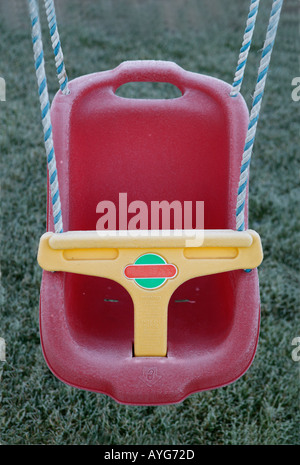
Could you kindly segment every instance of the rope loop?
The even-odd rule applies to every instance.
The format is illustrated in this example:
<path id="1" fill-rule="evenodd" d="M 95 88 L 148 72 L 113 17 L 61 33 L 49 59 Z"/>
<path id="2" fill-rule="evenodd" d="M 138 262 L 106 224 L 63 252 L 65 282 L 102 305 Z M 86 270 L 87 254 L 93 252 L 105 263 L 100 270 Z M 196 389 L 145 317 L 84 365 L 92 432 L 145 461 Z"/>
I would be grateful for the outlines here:
<path id="1" fill-rule="evenodd" d="M 59 233 L 63 232 L 63 227 L 61 207 L 55 154 L 53 142 L 52 129 L 50 114 L 50 106 L 45 69 L 44 56 L 39 17 L 37 4 L 36 0 L 28 0 L 29 10 L 32 28 L 32 38 L 35 67 L 41 111 L 44 137 L 44 141 L 47 159 L 47 163 L 51 196 L 55 232 Z"/>
<path id="2" fill-rule="evenodd" d="M 272 53 L 275 41 L 278 26 L 283 2 L 283 0 L 273 0 L 270 16 L 260 62 L 258 70 L 258 75 L 255 89 L 253 99 L 249 122 L 241 165 L 236 208 L 236 229 L 241 231 L 245 229 L 245 204 L 248 180 L 249 176 L 249 170 L 258 121 L 268 72 Z"/>

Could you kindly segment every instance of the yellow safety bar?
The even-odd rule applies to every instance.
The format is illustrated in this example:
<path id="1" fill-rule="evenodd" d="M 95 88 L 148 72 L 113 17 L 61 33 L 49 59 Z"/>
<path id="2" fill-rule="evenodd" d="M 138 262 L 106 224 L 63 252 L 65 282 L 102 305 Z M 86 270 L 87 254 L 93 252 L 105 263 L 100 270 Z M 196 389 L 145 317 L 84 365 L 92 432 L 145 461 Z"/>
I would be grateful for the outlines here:
<path id="1" fill-rule="evenodd" d="M 130 293 L 134 306 L 134 356 L 167 356 L 167 316 L 169 300 L 176 288 L 189 279 L 201 276 L 239 269 L 253 269 L 260 265 L 263 255 L 260 237 L 255 231 L 211 230 L 178 230 L 144 231 L 74 231 L 58 234 L 48 232 L 41 237 L 38 254 L 38 263 L 44 270 L 69 272 L 112 279 L 122 285 Z"/>

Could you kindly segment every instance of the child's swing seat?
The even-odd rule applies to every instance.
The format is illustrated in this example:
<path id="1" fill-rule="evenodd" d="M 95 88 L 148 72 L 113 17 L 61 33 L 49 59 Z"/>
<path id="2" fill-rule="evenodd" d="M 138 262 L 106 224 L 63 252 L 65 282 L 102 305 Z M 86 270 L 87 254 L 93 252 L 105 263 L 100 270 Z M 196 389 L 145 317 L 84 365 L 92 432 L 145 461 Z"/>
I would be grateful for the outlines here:
<path id="1" fill-rule="evenodd" d="M 241 162 L 249 118 L 248 110 L 241 95 L 230 97 L 231 86 L 221 80 L 186 71 L 173 63 L 156 61 L 124 62 L 114 70 L 79 77 L 69 83 L 70 93 L 67 97 L 59 91 L 53 100 L 51 115 L 65 229 L 67 233 L 53 234 L 52 207 L 48 185 L 48 232 L 42 237 L 39 252 L 39 262 L 43 268 L 40 305 L 40 327 L 43 352 L 49 367 L 58 378 L 72 386 L 106 394 L 122 403 L 143 405 L 175 403 L 196 392 L 224 386 L 238 379 L 249 367 L 255 354 L 258 339 L 260 316 L 260 304 L 257 268 L 263 258 L 259 236 L 253 231 L 236 232 L 236 200 Z M 151 201 L 193 201 L 204 201 L 205 232 L 203 242 L 197 244 L 187 231 L 176 236 L 171 230 L 156 238 L 146 237 L 141 233 L 134 237 L 127 233 L 102 236 L 95 231 L 99 213 L 95 210 L 100 201 L 107 200 L 118 206 L 120 193 L 127 193 L 128 203 L 138 199 L 145 202 L 151 212 Z M 132 81 L 167 82 L 179 87 L 182 97 L 171 99 L 130 99 L 117 96 L 115 92 L 122 85 Z M 142 280 L 151 278 L 164 281 L 160 288 L 147 289 L 141 286 Z M 149 268 L 148 254 L 159 258 Z M 247 229 L 247 207 L 245 217 Z"/>

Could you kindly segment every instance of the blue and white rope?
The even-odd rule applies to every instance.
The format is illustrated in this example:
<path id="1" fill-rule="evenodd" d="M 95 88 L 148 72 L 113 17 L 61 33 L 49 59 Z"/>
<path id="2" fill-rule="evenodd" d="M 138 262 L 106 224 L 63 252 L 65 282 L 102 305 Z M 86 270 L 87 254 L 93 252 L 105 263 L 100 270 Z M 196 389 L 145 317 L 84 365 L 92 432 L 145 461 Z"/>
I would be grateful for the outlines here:
<path id="1" fill-rule="evenodd" d="M 250 51 L 252 39 L 254 31 L 260 0 L 251 0 L 249 13 L 247 19 L 246 26 L 243 38 L 242 47 L 241 47 L 236 70 L 233 84 L 232 85 L 232 89 L 230 95 L 233 97 L 237 96 L 240 91 L 242 84 L 249 52 Z"/>
<path id="2" fill-rule="evenodd" d="M 28 0 L 32 29 L 32 40 L 36 74 L 38 86 L 38 90 L 41 109 L 44 140 L 46 152 L 50 186 L 51 197 L 52 201 L 55 232 L 63 232 L 63 228 L 60 198 L 56 165 L 56 161 L 53 143 L 51 119 L 50 116 L 50 107 L 44 61 L 43 46 L 41 36 L 41 31 L 37 5 L 36 0 Z"/>
<path id="3" fill-rule="evenodd" d="M 245 224 L 244 220 L 245 214 L 245 203 L 248 179 L 249 175 L 249 168 L 256 132 L 266 81 L 268 71 L 272 52 L 275 41 L 283 0 L 273 0 L 271 12 L 265 40 L 258 72 L 258 76 L 252 103 L 252 108 L 250 114 L 250 119 L 242 158 L 238 192 L 236 210 L 236 230 L 245 230 Z"/>
<path id="4" fill-rule="evenodd" d="M 68 86 L 68 79 L 65 67 L 63 54 L 59 36 L 56 18 L 55 8 L 53 0 L 44 0 L 45 9 L 50 33 L 51 40 L 55 58 L 55 62 L 59 84 L 62 92 L 67 95 L 70 92 Z"/>

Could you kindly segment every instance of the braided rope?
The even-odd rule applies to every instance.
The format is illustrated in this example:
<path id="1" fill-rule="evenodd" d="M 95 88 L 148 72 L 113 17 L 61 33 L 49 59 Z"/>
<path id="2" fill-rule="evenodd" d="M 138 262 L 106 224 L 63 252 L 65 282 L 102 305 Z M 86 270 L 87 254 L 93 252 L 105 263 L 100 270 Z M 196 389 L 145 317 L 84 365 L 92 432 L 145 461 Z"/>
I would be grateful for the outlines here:
<path id="1" fill-rule="evenodd" d="M 250 9 L 247 20 L 242 45 L 239 56 L 233 84 L 232 85 L 232 89 L 230 95 L 233 97 L 237 96 L 240 91 L 242 84 L 244 76 L 248 56 L 250 49 L 256 21 L 260 0 L 251 0 Z"/>
<path id="2" fill-rule="evenodd" d="M 53 143 L 51 119 L 50 116 L 50 106 L 45 69 L 43 49 L 40 24 L 36 0 L 28 0 L 29 10 L 32 27 L 32 40 L 36 74 L 38 86 L 38 90 L 41 109 L 43 130 L 44 134 L 44 140 L 46 152 L 50 186 L 51 197 L 52 201 L 55 232 L 63 232 L 62 216 L 61 211 L 61 207 L 56 166 L 56 161 Z"/>
<path id="3" fill-rule="evenodd" d="M 250 115 L 250 120 L 246 137 L 244 150 L 242 159 L 236 209 L 236 226 L 237 230 L 245 230 L 245 225 L 244 220 L 246 191 L 249 174 L 249 168 L 256 132 L 261 106 L 268 71 L 272 52 L 275 41 L 283 0 L 273 0 L 271 12 L 265 40 L 258 72 L 258 76 Z"/>
<path id="4" fill-rule="evenodd" d="M 56 19 L 55 8 L 53 0 L 44 0 L 44 2 L 47 18 L 53 50 L 54 52 L 56 69 L 61 91 L 66 95 L 70 93 L 68 86 L 68 79 L 65 67 L 63 54 L 60 41 L 57 25 Z"/>

